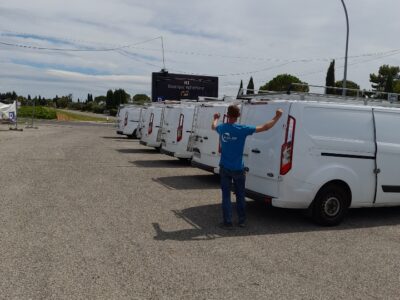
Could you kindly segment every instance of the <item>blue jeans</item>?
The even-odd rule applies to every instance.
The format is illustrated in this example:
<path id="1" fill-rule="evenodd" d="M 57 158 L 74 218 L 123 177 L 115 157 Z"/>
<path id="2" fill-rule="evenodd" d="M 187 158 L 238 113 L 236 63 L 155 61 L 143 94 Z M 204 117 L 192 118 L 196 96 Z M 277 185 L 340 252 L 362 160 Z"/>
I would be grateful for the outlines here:
<path id="1" fill-rule="evenodd" d="M 236 196 L 236 203 L 238 218 L 238 223 L 243 223 L 246 221 L 245 202 L 245 174 L 244 170 L 233 171 L 220 167 L 220 179 L 222 194 L 222 202 L 223 220 L 225 224 L 232 223 L 232 215 L 231 192 L 231 186 L 233 181 Z"/>

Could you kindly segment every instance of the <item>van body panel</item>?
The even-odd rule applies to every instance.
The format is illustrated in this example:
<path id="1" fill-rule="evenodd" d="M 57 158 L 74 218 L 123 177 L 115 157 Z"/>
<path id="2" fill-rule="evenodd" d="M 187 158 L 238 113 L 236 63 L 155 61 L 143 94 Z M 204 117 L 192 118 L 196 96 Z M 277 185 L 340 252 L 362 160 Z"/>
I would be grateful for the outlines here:
<path id="1" fill-rule="evenodd" d="M 358 108 L 337 105 L 303 104 L 299 104 L 292 106 L 293 114 L 298 117 L 294 147 L 293 168 L 285 177 L 284 183 L 292 177 L 302 178 L 307 182 L 311 183 L 317 187 L 312 193 L 311 201 L 324 184 L 336 180 L 340 180 L 349 186 L 352 195 L 351 207 L 370 205 L 374 202 L 375 177 L 374 171 L 375 147 L 373 129 L 374 125 L 371 108 L 365 107 Z"/>
<path id="2" fill-rule="evenodd" d="M 376 125 L 377 147 L 377 169 L 379 170 L 377 176 L 377 192 L 376 205 L 396 205 L 400 204 L 400 181 L 399 177 L 400 171 L 400 136 L 399 132 L 400 124 L 400 111 L 393 112 L 383 109 L 374 109 L 374 113 Z"/>
<path id="3" fill-rule="evenodd" d="M 199 165 L 204 169 L 215 173 L 219 173 L 219 164 L 220 160 L 219 145 L 219 136 L 217 132 L 211 129 L 214 114 L 219 113 L 221 117 L 218 124 L 224 123 L 224 116 L 226 122 L 226 112 L 229 104 L 206 104 L 196 108 L 197 110 L 197 122 L 195 125 L 193 136 L 195 140 L 193 145 L 194 151 L 192 161 Z"/>

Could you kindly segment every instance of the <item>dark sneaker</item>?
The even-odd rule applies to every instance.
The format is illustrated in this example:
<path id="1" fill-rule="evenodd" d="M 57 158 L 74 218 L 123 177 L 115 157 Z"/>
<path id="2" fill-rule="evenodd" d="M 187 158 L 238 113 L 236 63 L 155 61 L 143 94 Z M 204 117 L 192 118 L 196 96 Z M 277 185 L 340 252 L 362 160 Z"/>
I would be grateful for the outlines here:
<path id="1" fill-rule="evenodd" d="M 238 222 L 238 227 L 242 228 L 246 228 L 247 226 L 246 222 L 240 222 L 239 224 Z"/>
<path id="2" fill-rule="evenodd" d="M 219 226 L 221 229 L 228 230 L 232 230 L 233 228 L 233 224 L 231 223 L 227 223 L 223 222 L 219 224 Z"/>

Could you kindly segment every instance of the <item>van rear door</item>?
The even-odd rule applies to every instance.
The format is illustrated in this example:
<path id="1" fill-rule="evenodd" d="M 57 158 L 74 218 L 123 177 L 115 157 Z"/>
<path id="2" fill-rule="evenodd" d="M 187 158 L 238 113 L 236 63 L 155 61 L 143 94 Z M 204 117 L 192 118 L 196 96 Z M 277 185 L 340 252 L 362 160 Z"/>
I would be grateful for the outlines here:
<path id="1" fill-rule="evenodd" d="M 400 112 L 396 111 L 391 111 L 383 109 L 374 109 L 374 114 L 376 130 L 376 140 L 377 148 L 376 163 L 377 169 L 374 171 L 377 172 L 377 188 L 376 203 L 386 204 L 400 204 L 400 183 L 399 179 L 400 159 L 400 136 L 397 130 L 400 128 Z"/>
<path id="2" fill-rule="evenodd" d="M 217 132 L 211 129 L 211 126 L 213 121 L 213 117 L 215 113 L 220 113 L 220 119 L 223 123 L 226 119 L 226 115 L 225 115 L 227 107 L 225 106 L 220 106 L 208 105 L 201 108 L 198 113 L 197 120 L 196 128 L 196 132 L 198 136 L 199 143 L 197 144 L 201 151 L 200 155 L 207 155 L 211 156 L 218 155 L 219 146 L 219 137 Z"/>
<path id="3" fill-rule="evenodd" d="M 162 141 L 164 144 L 175 144 L 176 138 L 176 131 L 178 126 L 179 118 L 179 117 L 181 110 L 179 107 L 173 106 L 167 106 L 164 110 L 164 118 L 163 122 L 164 122 L 162 130 Z"/>
<path id="4" fill-rule="evenodd" d="M 247 138 L 245 146 L 244 157 L 244 163 L 248 171 L 246 182 L 246 189 L 254 193 L 270 197 L 278 197 L 281 162 L 281 155 L 282 147 L 285 141 L 290 106 L 289 102 L 280 101 L 278 102 L 268 102 L 260 104 L 256 103 L 248 104 L 243 106 L 242 113 L 241 123 L 248 125 L 261 125 L 272 119 L 275 115 L 278 108 L 283 109 L 283 114 L 279 121 L 272 128 L 267 131 L 253 134 Z"/>

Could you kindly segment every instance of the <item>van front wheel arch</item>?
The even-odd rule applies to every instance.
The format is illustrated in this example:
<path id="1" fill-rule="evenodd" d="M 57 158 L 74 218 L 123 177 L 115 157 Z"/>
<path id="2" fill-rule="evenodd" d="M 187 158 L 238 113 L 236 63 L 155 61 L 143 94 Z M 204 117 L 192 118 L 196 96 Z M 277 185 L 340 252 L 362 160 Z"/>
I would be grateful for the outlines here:
<path id="1" fill-rule="evenodd" d="M 329 183 L 321 188 L 317 194 L 313 202 L 312 209 L 312 217 L 315 222 L 321 225 L 328 226 L 333 226 L 337 225 L 342 221 L 346 214 L 348 210 L 350 203 L 350 193 L 346 187 L 340 184 L 336 183 Z"/>

